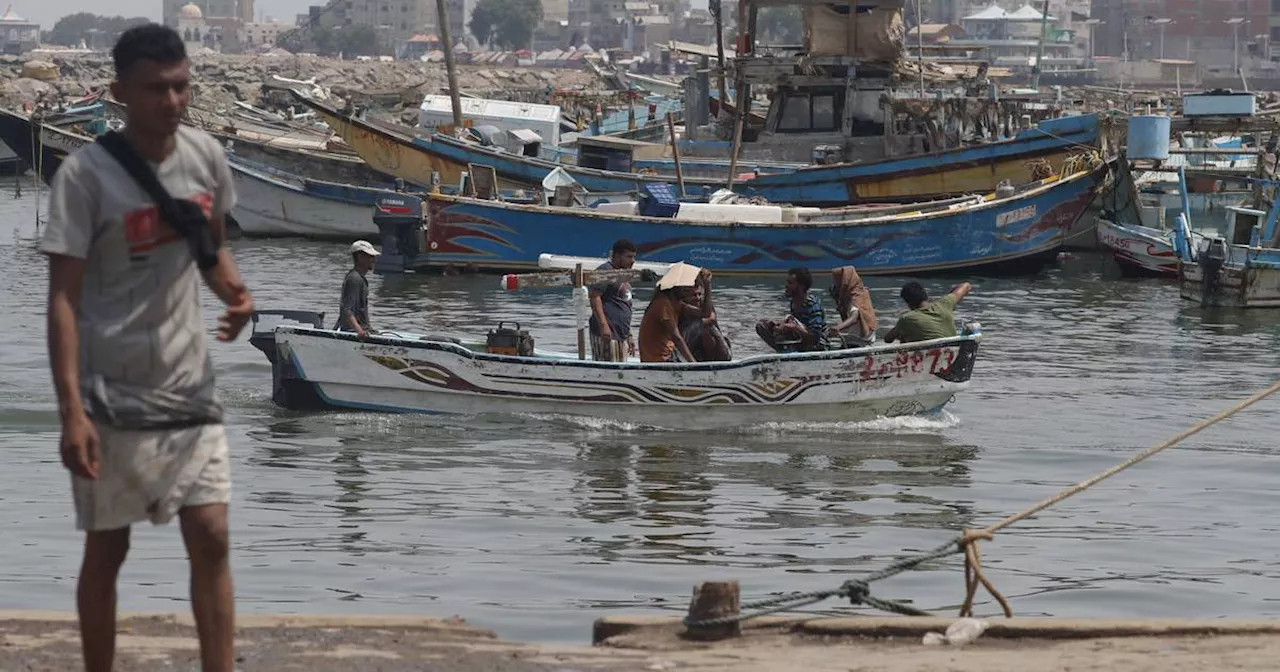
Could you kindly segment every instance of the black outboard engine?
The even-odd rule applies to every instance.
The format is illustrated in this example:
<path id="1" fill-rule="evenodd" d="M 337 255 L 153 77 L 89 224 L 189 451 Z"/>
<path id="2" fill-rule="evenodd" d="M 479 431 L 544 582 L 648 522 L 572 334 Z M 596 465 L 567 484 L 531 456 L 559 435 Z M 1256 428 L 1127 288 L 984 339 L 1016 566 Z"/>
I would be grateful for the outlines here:
<path id="1" fill-rule="evenodd" d="M 1218 292 L 1221 282 L 1221 271 L 1229 256 L 1229 251 L 1225 240 L 1219 236 L 1209 240 L 1200 255 L 1199 261 L 1202 271 L 1202 291 L 1201 306 L 1211 305 L 1210 297 Z"/>
<path id="2" fill-rule="evenodd" d="M 423 224 L 423 210 L 422 199 L 412 194 L 385 192 L 376 197 L 372 221 L 379 227 L 381 239 L 381 255 L 376 258 L 375 271 L 400 273 L 405 272 L 410 262 L 422 252 Z"/>

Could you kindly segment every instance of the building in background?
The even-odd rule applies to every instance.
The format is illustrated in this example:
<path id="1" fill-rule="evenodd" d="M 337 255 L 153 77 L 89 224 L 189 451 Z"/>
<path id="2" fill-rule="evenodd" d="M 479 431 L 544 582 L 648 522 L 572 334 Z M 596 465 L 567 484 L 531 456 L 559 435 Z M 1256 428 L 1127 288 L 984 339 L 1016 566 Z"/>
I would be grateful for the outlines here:
<path id="1" fill-rule="evenodd" d="M 436 8 L 434 0 L 331 0 L 327 4 L 311 6 L 307 14 L 298 16 L 298 25 L 331 28 L 353 25 L 368 25 L 378 29 L 380 38 L 391 45 L 403 43 L 415 35 L 436 27 Z M 464 39 L 464 26 L 470 15 L 468 5 L 474 5 L 474 0 L 448 0 L 451 28 L 455 31 L 452 36 L 455 40 Z"/>
<path id="2" fill-rule="evenodd" d="M 238 50 L 243 52 L 256 51 L 276 45 L 280 35 L 294 27 L 289 24 L 268 19 L 261 22 L 242 22 L 236 34 L 236 46 Z"/>
<path id="3" fill-rule="evenodd" d="M 10 5 L 0 18 L 0 49 L 6 54 L 20 54 L 35 48 L 40 45 L 40 26 L 16 14 Z"/>
<path id="4" fill-rule="evenodd" d="M 180 10 L 188 4 L 194 5 L 201 11 L 202 17 L 206 19 L 219 18 L 233 18 L 243 21 L 252 21 L 253 6 L 253 0 L 162 0 L 162 20 L 165 25 L 176 28 L 178 24 Z"/>
<path id="5" fill-rule="evenodd" d="M 199 6 L 194 3 L 188 3 L 180 8 L 177 13 L 175 29 L 181 37 L 189 55 L 206 46 L 206 41 L 209 35 L 210 29 L 204 18 L 203 13 Z"/>
<path id="6" fill-rule="evenodd" d="M 1270 51 L 1266 43 L 1273 41 L 1271 25 L 1280 21 L 1272 16 L 1280 13 L 1280 3 L 1272 0 L 1093 0 L 1091 18 L 1101 21 L 1095 28 L 1094 47 L 1098 55 L 1134 60 L 1166 58 L 1192 60 L 1205 67 L 1231 69 L 1238 61 L 1243 68 L 1251 58 Z"/>

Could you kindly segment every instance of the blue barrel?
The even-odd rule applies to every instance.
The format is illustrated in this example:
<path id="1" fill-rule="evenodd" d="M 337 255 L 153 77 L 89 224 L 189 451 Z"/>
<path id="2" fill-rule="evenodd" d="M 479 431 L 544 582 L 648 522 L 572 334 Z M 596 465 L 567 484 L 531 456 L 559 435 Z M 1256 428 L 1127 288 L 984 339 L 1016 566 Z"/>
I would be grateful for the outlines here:
<path id="1" fill-rule="evenodd" d="M 1163 115 L 1136 115 L 1130 117 L 1128 123 L 1127 156 L 1128 160 L 1168 160 L 1170 153 L 1171 118 Z"/>

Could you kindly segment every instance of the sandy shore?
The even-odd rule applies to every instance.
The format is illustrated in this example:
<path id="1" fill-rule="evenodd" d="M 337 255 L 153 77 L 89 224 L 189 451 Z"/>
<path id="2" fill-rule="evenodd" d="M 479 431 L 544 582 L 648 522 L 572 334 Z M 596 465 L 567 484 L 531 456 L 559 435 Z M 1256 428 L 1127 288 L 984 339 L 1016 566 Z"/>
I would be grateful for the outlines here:
<path id="1" fill-rule="evenodd" d="M 920 644 L 920 634 L 947 625 L 945 619 L 821 619 L 806 621 L 770 620 L 748 630 L 742 638 L 713 644 L 695 644 L 679 639 L 674 619 L 610 618 L 596 624 L 600 646 L 560 646 L 501 642 L 490 632 L 459 620 L 408 617 L 302 616 L 265 617 L 241 616 L 238 637 L 239 669 L 244 672 L 281 671 L 336 672 L 340 670 L 388 671 L 598 672 L 620 670 L 684 670 L 700 672 L 736 672 L 792 669 L 816 672 L 945 670 L 949 672 L 1061 672 L 1087 670 L 1123 670 L 1127 672 L 1164 672 L 1170 670 L 1275 670 L 1280 656 L 1280 622 L 1204 621 L 1141 621 L 1030 619 L 998 620 L 980 641 L 965 647 L 927 647 Z M 0 612 L 0 671 L 63 672 L 79 668 L 79 646 L 74 615 L 54 612 Z M 133 615 L 121 618 L 117 669 L 141 672 L 199 669 L 196 646 L 189 616 Z"/>

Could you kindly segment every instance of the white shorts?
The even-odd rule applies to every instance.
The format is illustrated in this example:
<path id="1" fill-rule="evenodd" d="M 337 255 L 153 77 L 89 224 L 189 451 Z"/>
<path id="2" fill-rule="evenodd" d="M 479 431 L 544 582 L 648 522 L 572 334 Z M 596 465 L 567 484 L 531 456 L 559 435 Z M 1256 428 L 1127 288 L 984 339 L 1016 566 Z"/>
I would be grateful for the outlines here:
<path id="1" fill-rule="evenodd" d="M 229 503 L 231 494 L 229 450 L 223 425 L 208 425 L 180 430 L 130 431 L 98 426 L 101 450 L 100 477 L 91 480 L 72 475 L 77 530 L 96 531 L 119 529 L 148 519 L 155 525 L 168 523 L 182 507 Z"/>

